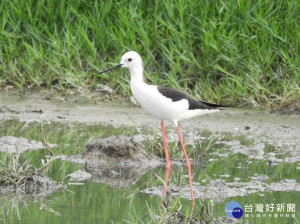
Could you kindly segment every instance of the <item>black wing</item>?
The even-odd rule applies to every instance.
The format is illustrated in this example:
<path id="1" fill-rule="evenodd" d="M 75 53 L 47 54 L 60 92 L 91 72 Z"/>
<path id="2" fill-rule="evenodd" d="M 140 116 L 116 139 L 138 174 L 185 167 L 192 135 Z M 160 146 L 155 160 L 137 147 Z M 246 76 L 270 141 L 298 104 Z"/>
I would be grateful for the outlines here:
<path id="1" fill-rule="evenodd" d="M 189 104 L 189 110 L 200 109 L 215 109 L 219 107 L 223 107 L 223 106 L 215 104 L 205 102 L 197 100 L 180 91 L 171 88 L 159 86 L 157 88 L 160 93 L 164 96 L 171 99 L 174 102 L 184 99 L 188 100 Z"/>

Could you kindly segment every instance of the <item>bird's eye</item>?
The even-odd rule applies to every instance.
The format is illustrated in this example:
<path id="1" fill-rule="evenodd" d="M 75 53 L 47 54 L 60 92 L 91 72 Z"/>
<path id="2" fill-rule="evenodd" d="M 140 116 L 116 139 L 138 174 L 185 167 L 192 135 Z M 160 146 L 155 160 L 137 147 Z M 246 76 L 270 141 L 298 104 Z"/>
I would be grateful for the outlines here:
<path id="1" fill-rule="evenodd" d="M 128 61 L 131 62 L 132 60 L 132 58 L 129 58 Z"/>

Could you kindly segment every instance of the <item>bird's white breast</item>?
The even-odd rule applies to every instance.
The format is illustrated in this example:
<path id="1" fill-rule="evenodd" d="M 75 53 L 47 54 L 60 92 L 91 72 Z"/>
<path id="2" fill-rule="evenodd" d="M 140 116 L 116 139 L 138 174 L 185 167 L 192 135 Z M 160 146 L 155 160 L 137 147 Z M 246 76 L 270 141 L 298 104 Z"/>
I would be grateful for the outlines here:
<path id="1" fill-rule="evenodd" d="M 131 83 L 131 90 L 133 95 L 139 104 L 144 108 L 146 112 L 162 120 L 168 120 L 173 121 L 178 120 L 178 117 L 185 112 L 188 111 L 189 106 L 188 101 L 184 99 L 179 101 L 173 102 L 171 99 L 164 96 L 157 90 L 157 86 L 149 85 L 145 83 L 141 83 L 137 84 L 135 83 Z"/>

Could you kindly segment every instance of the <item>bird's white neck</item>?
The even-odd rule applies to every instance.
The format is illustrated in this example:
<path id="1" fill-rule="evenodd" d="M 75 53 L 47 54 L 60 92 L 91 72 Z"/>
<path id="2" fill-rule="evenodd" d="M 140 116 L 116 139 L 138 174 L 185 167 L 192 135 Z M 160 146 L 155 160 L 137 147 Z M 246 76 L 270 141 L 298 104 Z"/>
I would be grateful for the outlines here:
<path id="1" fill-rule="evenodd" d="M 136 66 L 129 68 L 131 76 L 131 84 L 136 83 L 140 84 L 144 83 L 143 72 L 143 66 L 141 65 L 137 66 Z"/>

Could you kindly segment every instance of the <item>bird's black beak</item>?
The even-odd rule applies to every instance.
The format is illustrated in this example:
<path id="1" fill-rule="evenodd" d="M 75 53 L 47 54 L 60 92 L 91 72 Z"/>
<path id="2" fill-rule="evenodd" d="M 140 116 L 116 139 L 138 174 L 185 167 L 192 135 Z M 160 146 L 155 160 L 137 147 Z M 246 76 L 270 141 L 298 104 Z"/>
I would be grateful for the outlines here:
<path id="1" fill-rule="evenodd" d="M 109 71 L 117 68 L 122 66 L 124 64 L 119 64 L 109 69 L 108 69 L 97 73 L 100 74 L 101 74 Z"/>

